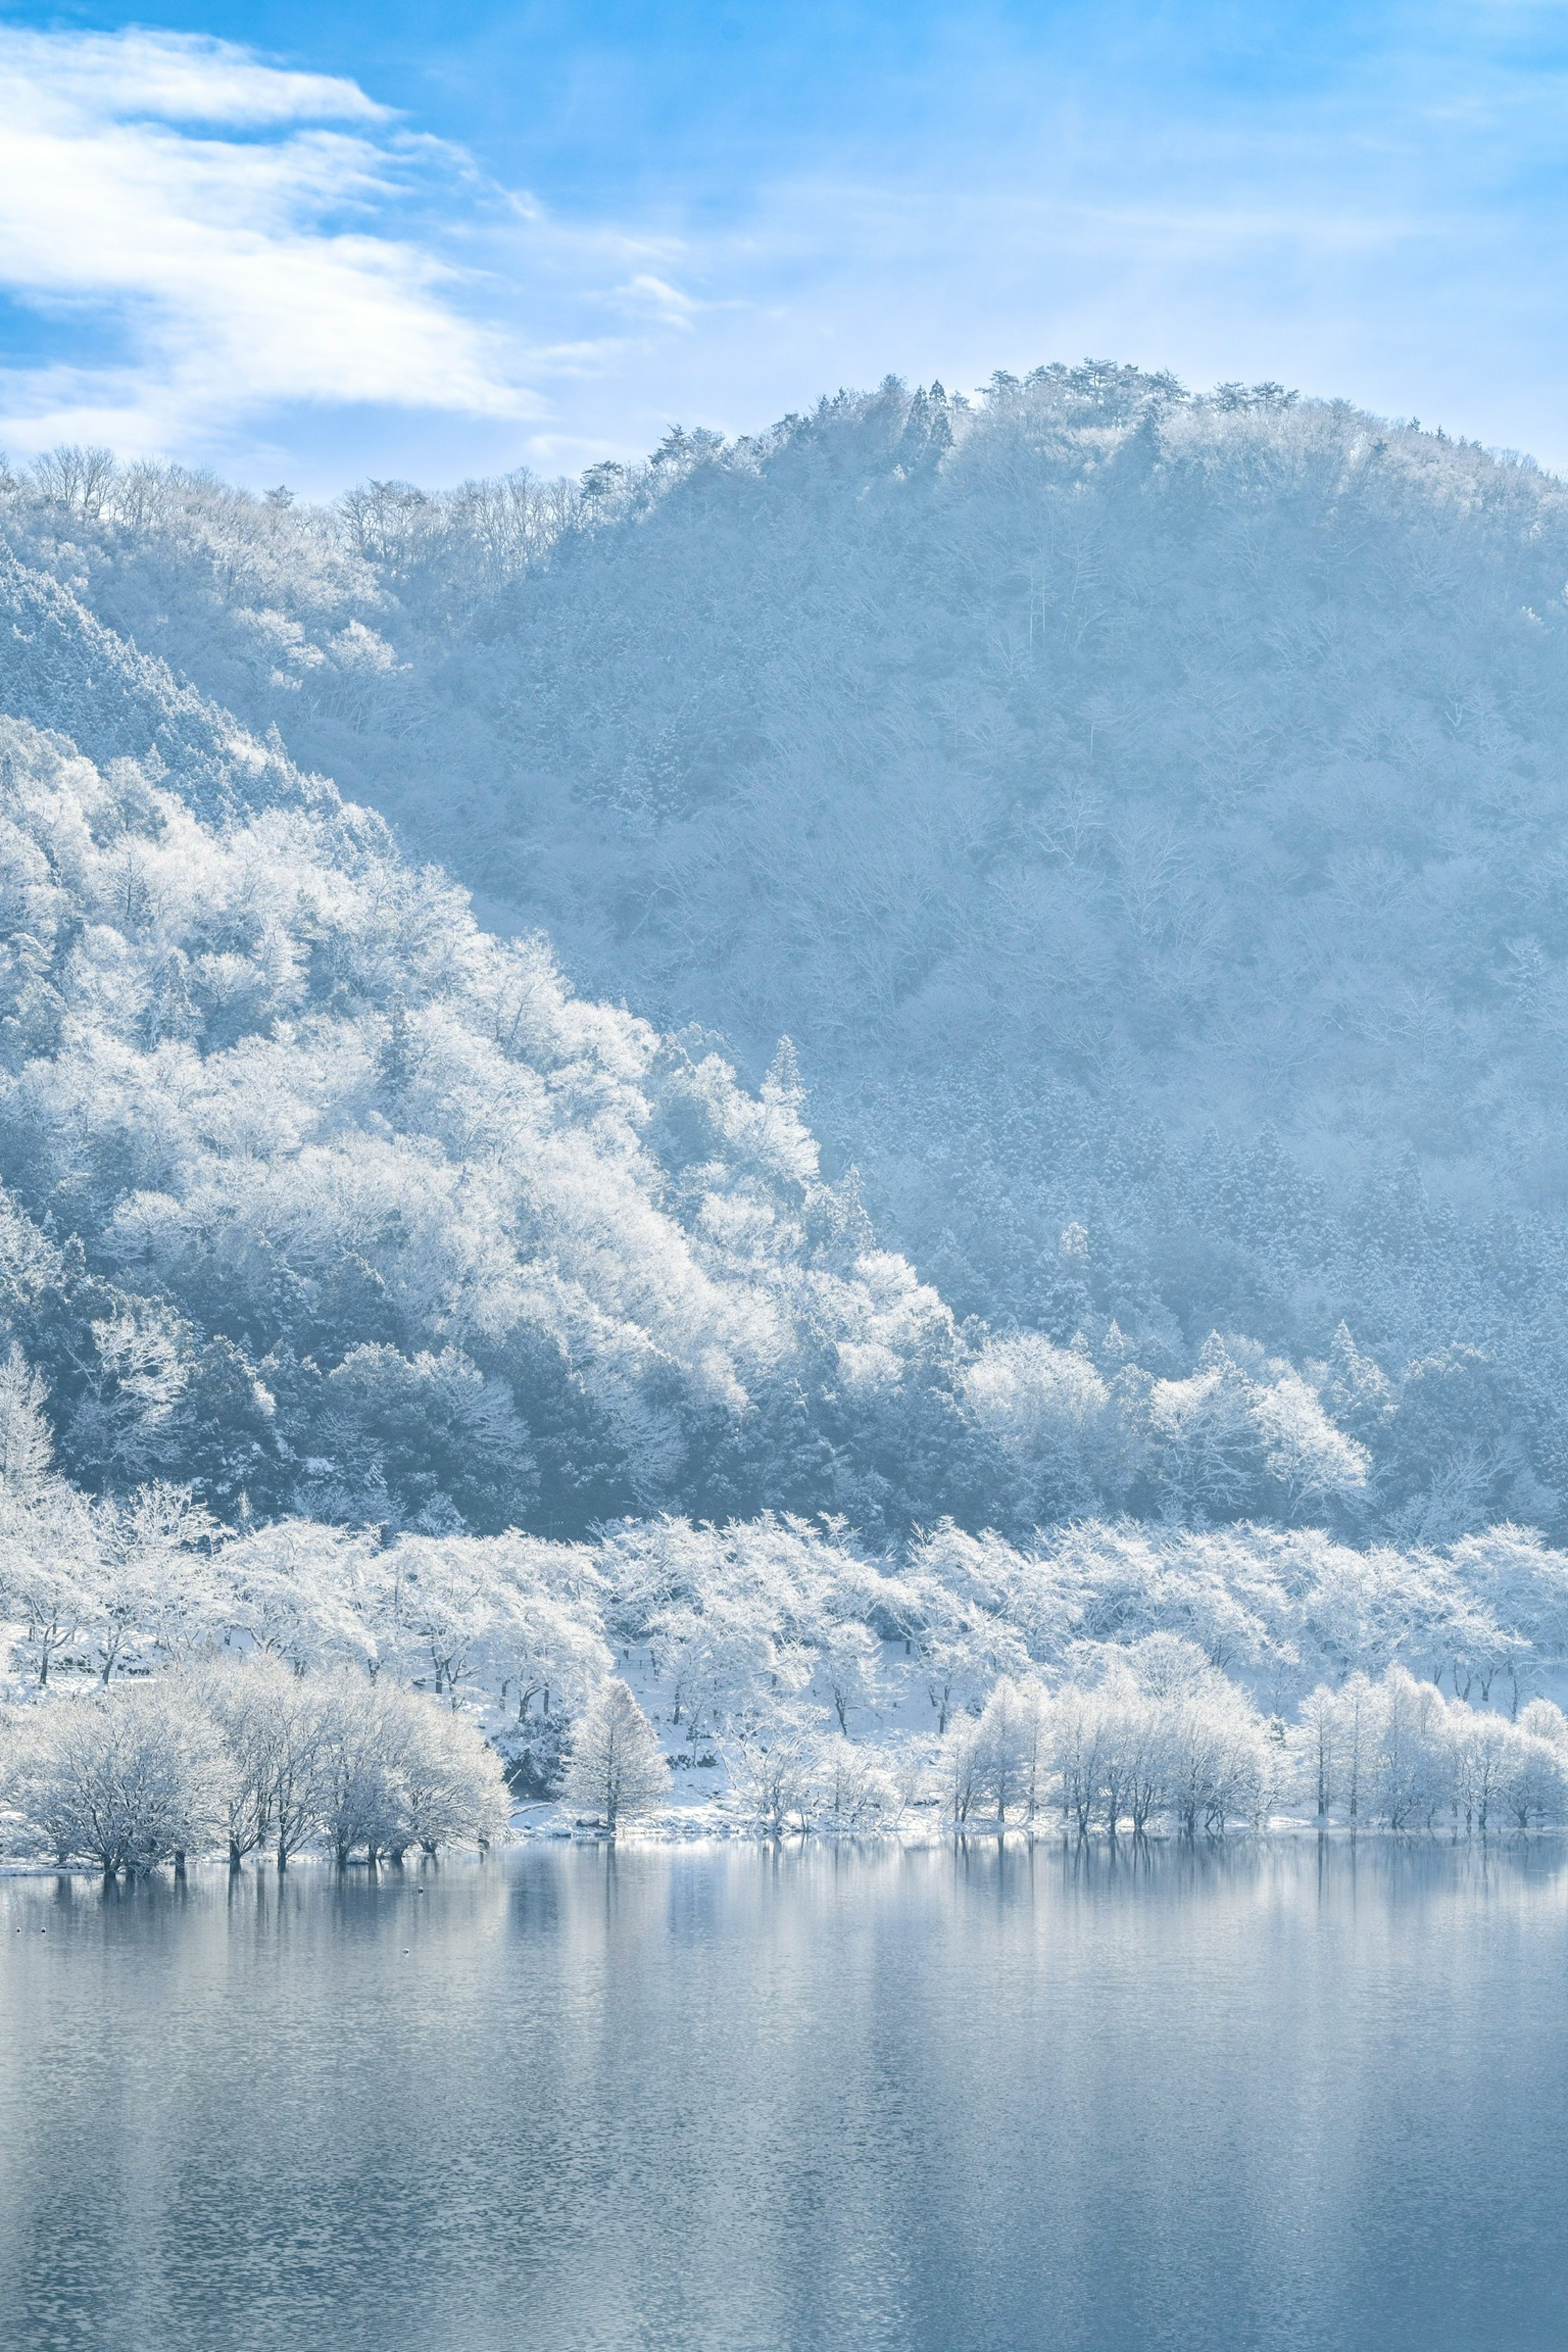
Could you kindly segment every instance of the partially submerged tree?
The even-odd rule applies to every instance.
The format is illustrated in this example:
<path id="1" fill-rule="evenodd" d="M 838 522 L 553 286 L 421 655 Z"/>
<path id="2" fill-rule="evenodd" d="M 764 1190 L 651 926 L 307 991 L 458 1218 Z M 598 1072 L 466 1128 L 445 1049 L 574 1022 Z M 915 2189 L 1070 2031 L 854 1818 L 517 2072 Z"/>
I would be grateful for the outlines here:
<path id="1" fill-rule="evenodd" d="M 485 1844 L 505 1827 L 504 1787 L 499 1760 L 477 1729 L 453 1712 L 398 1685 L 343 1671 L 332 1676 L 321 1695 L 318 1819 L 321 1833 L 340 1870 L 360 1848 L 373 1867 L 384 1854 L 397 1862 L 416 1843 L 433 1855 L 442 1844 L 463 1842 Z"/>
<path id="2" fill-rule="evenodd" d="M 121 1683 L 87 1697 L 37 1708 L 23 1740 L 16 1772 L 16 1798 L 23 1819 L 58 1858 L 94 1863 L 108 1876 L 145 1871 L 208 1847 L 224 1816 L 227 1759 L 216 1726 L 173 1682 Z"/>

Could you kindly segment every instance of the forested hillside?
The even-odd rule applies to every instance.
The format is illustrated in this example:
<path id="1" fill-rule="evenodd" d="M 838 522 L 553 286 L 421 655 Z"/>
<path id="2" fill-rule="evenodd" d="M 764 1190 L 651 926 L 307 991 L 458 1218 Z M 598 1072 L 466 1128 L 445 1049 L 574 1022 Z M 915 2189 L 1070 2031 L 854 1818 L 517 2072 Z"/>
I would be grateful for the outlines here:
<path id="1" fill-rule="evenodd" d="M 1558 1096 L 1568 883 L 1562 837 L 1568 522 L 1556 482 L 1467 445 L 1262 388 L 1190 400 L 1169 380 L 1107 367 L 999 380 L 976 404 L 889 384 L 733 446 L 673 434 L 647 465 L 548 487 L 516 478 L 440 496 L 373 483 L 327 511 L 69 452 L 5 485 L 5 709 L 73 738 L 99 769 L 23 730 L 6 772 L 30 858 L 61 819 L 103 845 L 46 885 L 62 929 L 13 946 L 52 1008 L 16 1031 L 5 1165 L 34 1252 L 84 1251 L 85 1279 L 178 1313 L 193 1363 L 222 1340 L 271 1402 L 246 1490 L 291 1507 L 501 1524 L 526 1507 L 572 1528 L 615 1509 L 838 1509 L 872 1534 L 941 1516 L 1013 1528 L 1092 1508 L 1199 1520 L 1261 1515 L 1439 1541 L 1500 1518 L 1567 1525 L 1564 1158 Z M 363 1445 L 363 1349 L 435 1368 L 495 1424 L 511 1483 Z M 499 945 L 310 772 L 384 814 L 409 854 L 438 857 L 502 929 L 546 929 L 575 997 L 540 949 Z M 103 1369 L 78 1339 L 51 1365 L 82 1475 L 102 1474 Z M 363 1242 L 337 1162 L 379 1158 L 389 1241 Z M 314 1171 L 283 1246 L 254 1204 Z M 124 862 L 159 874 L 156 923 L 114 895 Z M 498 1253 L 459 1276 L 440 1255 L 478 1221 Z M 87 1003 L 83 940 L 104 934 L 118 961 Z M 595 1203 L 563 1211 L 558 1165 L 574 1153 Z M 239 1123 L 215 1144 L 203 1095 L 216 1080 Z M 397 1498 L 342 1494 L 351 1458 Z"/>
<path id="2" fill-rule="evenodd" d="M 960 1329 L 936 1293 L 877 1242 L 852 1184 L 823 1181 L 787 1052 L 753 1095 L 706 1045 L 572 996 L 540 943 L 487 937 L 441 873 L 405 864 L 376 819 L 288 778 L 271 805 L 240 806 L 208 825 L 145 758 L 89 764 L 62 736 L 0 720 L 0 877 L 5 940 L 0 993 L 0 1331 L 43 1382 L 64 1468 L 87 1487 L 113 1494 L 155 1479 L 186 1485 L 225 1520 L 287 1511 L 379 1527 L 575 1531 L 618 1514 L 674 1507 L 716 1517 L 781 1507 L 842 1514 L 874 1536 L 942 1515 L 1018 1527 L 1100 1504 L 1280 1517 L 1357 1511 L 1369 1457 L 1284 1362 L 1215 1349 L 1190 1380 L 1101 1375 L 1086 1349 Z"/>

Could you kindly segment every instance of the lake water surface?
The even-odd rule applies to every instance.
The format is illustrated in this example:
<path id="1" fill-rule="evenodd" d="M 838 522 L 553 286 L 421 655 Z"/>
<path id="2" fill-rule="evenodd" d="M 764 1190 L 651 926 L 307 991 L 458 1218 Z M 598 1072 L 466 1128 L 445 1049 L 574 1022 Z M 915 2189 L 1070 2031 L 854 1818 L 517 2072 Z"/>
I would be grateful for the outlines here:
<path id="1" fill-rule="evenodd" d="M 1559 1843 L 1488 1853 L 1299 1842 L 1217 1853 L 1026 1850 L 532 1849 L 383 1877 L 207 1874 L 106 1895 L 88 1880 L 0 1880 L 0 2344 L 13 2352 L 1562 2352 L 1568 2344 L 1568 1857 Z"/>

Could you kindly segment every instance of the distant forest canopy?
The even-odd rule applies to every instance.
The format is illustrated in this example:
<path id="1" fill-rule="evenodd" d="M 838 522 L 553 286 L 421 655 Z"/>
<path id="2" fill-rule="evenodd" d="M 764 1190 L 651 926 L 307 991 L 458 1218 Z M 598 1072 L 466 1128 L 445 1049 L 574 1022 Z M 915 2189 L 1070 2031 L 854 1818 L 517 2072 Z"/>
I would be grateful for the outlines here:
<path id="1" fill-rule="evenodd" d="M 50 1386 L 62 1464 L 88 1484 L 197 1478 L 216 1508 L 572 1533 L 618 1511 L 831 1511 L 876 1538 L 952 1517 L 1011 1531 L 1082 1513 L 1326 1523 L 1356 1538 L 1441 1543 L 1502 1518 L 1568 1533 L 1568 1152 L 1557 1076 L 1568 1012 L 1568 523 L 1563 486 L 1521 461 L 1263 385 L 1191 398 L 1170 378 L 1108 365 L 998 378 L 976 403 L 889 383 L 735 444 L 676 431 L 642 467 L 595 467 L 577 483 L 368 484 L 328 509 L 70 450 L 0 482 L 4 797 L 5 1315 Z M 485 937 L 426 857 L 477 891 L 486 921 L 548 933 L 553 952 Z"/>

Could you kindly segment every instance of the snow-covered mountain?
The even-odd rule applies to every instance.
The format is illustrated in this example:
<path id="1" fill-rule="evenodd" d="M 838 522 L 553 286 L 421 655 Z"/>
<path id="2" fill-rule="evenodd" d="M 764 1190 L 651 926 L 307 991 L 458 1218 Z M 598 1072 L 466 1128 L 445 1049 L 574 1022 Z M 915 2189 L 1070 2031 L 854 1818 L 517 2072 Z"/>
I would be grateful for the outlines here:
<path id="1" fill-rule="evenodd" d="M 875 1262 L 903 1304 L 858 1302 L 798 1393 L 800 1481 L 748 1470 L 747 1500 L 815 1506 L 846 1483 L 853 1508 L 997 1516 L 1106 1505 L 1205 1514 L 1301 1509 L 1258 1433 L 1289 1378 L 1346 1453 L 1308 1446 L 1331 1507 L 1419 1538 L 1510 1515 L 1555 1524 L 1568 1475 L 1563 1420 L 1563 1160 L 1558 1104 L 1568 892 L 1562 834 L 1568 520 L 1557 482 L 1469 446 L 1263 388 L 1189 400 L 1167 379 L 1102 367 L 998 380 L 977 404 L 887 384 L 734 446 L 674 434 L 643 469 L 596 468 L 576 486 L 479 483 L 444 497 L 374 483 L 325 512 L 71 453 L 7 484 L 5 709 L 70 735 L 100 764 L 137 760 L 142 793 L 173 793 L 213 837 L 292 812 L 321 860 L 392 857 L 310 772 L 382 812 L 410 856 L 438 857 L 503 931 L 546 928 L 563 969 L 658 1072 L 724 1071 L 728 1119 L 786 1120 L 798 1156 L 767 1214 L 787 1223 L 807 1194 L 835 1202 L 837 1270 Z M 656 1080 L 637 1080 L 649 1195 L 679 1225 L 693 1194 Z M 920 1392 L 922 1435 L 832 1419 L 879 1386 L 880 1399 Z M 355 979 L 353 1019 L 416 1026 L 427 1002 L 416 970 L 406 1006 Z M 811 1166 L 801 1090 L 832 1171 L 858 1164 L 870 1221 Z M 680 1482 L 710 1449 L 684 1435 L 658 1458 L 689 1465 L 649 1493 L 707 1506 Z M 499 970 L 524 952 L 487 941 L 470 951 Z M 394 858 L 399 891 L 442 893 Z"/>

